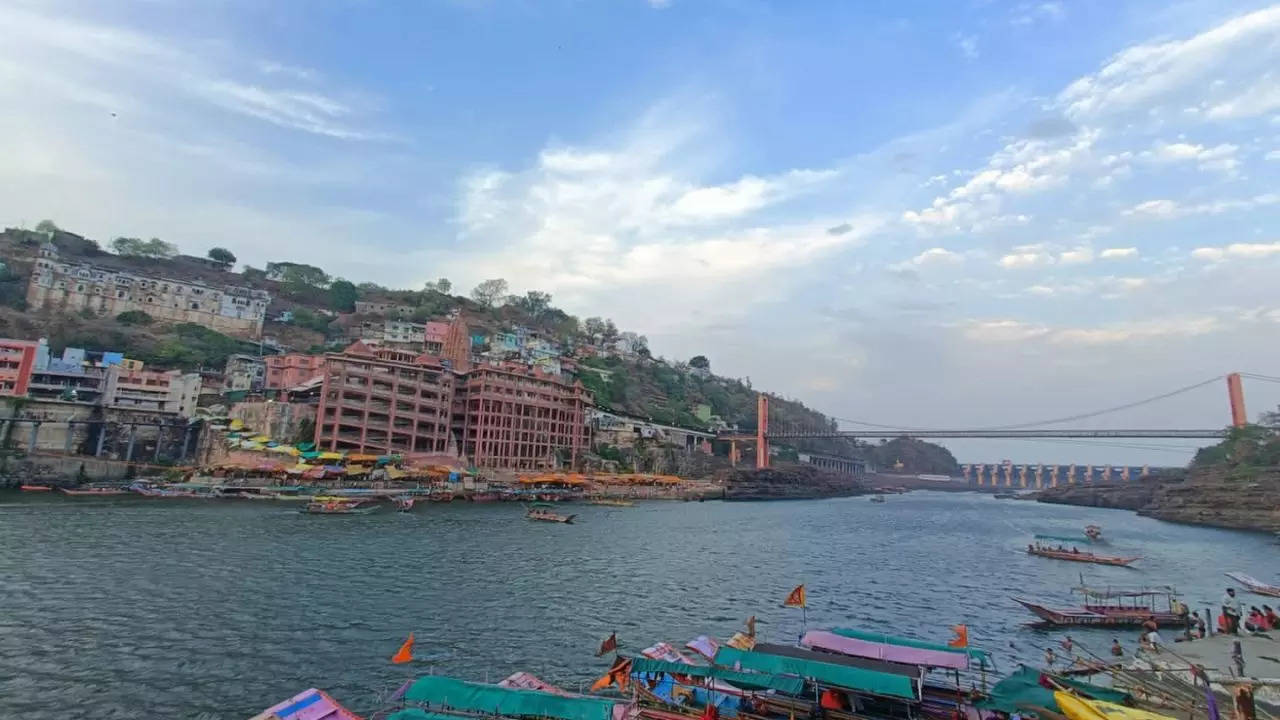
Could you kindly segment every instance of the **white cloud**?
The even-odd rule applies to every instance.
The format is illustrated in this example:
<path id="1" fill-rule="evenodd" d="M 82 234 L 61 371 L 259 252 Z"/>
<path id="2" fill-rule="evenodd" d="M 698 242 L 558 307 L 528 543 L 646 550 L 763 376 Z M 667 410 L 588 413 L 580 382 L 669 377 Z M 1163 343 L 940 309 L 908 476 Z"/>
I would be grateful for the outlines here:
<path id="1" fill-rule="evenodd" d="M 1190 255 L 1196 259 L 1214 262 L 1230 258 L 1249 259 L 1256 259 L 1274 256 L 1280 256 L 1280 241 L 1268 243 L 1234 243 L 1221 247 L 1201 247 L 1193 250 Z"/>
<path id="2" fill-rule="evenodd" d="M 1116 323 L 1093 326 L 1053 326 L 1010 319 L 990 320 L 971 320 L 964 325 L 963 332 L 966 339 L 986 343 L 1019 343 L 1041 340 L 1058 345 L 1105 345 L 1173 338 L 1197 337 L 1220 330 L 1224 325 L 1218 317 L 1206 315 L 1168 317 L 1143 321 Z"/>
<path id="3" fill-rule="evenodd" d="M 1125 248 L 1109 248 L 1105 249 L 1099 254 L 1099 258 L 1104 260 L 1119 259 L 1129 259 L 1138 257 L 1139 253 L 1138 249 L 1133 247 Z"/>
<path id="4" fill-rule="evenodd" d="M 1224 143 L 1211 147 L 1183 142 L 1171 143 L 1157 142 L 1152 150 L 1143 154 L 1144 158 L 1160 163 L 1195 162 L 1200 169 L 1232 173 L 1240 165 L 1236 154 L 1239 148 L 1236 144 Z"/>
<path id="5" fill-rule="evenodd" d="M 940 247 L 935 247 L 926 250 L 911 259 L 911 263 L 918 266 L 927 265 L 944 265 L 949 264 L 953 265 L 962 262 L 963 258 L 960 254 L 951 251 Z"/>
<path id="6" fill-rule="evenodd" d="M 1128 112 L 1149 114 L 1165 108 L 1180 110 L 1190 104 L 1209 103 L 1209 119 L 1224 119 L 1228 117 L 1253 117 L 1270 111 L 1272 101 L 1252 101 L 1247 99 L 1260 95 L 1270 98 L 1270 90 L 1276 83 L 1271 71 L 1280 63 L 1280 46 L 1273 41 L 1280 30 L 1280 5 L 1233 18 L 1215 27 L 1186 39 L 1136 45 L 1119 53 L 1097 72 L 1078 79 L 1059 94 L 1058 98 L 1069 118 L 1080 121 Z"/>
<path id="7" fill-rule="evenodd" d="M 979 50 L 976 36 L 970 35 L 956 34 L 953 38 L 953 43 L 961 52 L 965 58 L 972 60 L 979 57 Z"/>
<path id="8" fill-rule="evenodd" d="M 1280 204 L 1280 193 L 1268 193 L 1249 198 L 1220 200 L 1189 205 L 1182 205 L 1171 200 L 1163 199 L 1145 201 L 1123 211 L 1125 216 L 1146 217 L 1164 219 L 1196 215 L 1214 215 L 1228 212 L 1249 210 L 1269 205 Z"/>
<path id="9" fill-rule="evenodd" d="M 646 0 L 649 5 L 653 8 L 658 9 L 666 8 L 671 4 L 671 0 Z"/>
<path id="10" fill-rule="evenodd" d="M 1063 264 L 1086 264 L 1092 262 L 1095 257 L 1091 248 L 1087 246 L 1081 246 L 1071 250 L 1065 251 L 1059 254 L 1058 261 Z"/>
<path id="11" fill-rule="evenodd" d="M 1014 8 L 1010 23 L 1015 26 L 1029 26 L 1041 21 L 1059 21 L 1066 15 L 1062 3 L 1058 2 L 1041 2 L 1039 3 L 1022 3 Z"/>
<path id="12" fill-rule="evenodd" d="M 1045 265 L 1050 263 L 1054 260 L 1048 253 L 1029 251 L 1010 253 L 1003 256 L 997 261 L 999 266 L 1006 269 L 1022 269 L 1035 267 Z"/>
<path id="13" fill-rule="evenodd" d="M 1280 161 L 1280 150 L 1273 150 L 1265 154 L 1265 160 Z"/>
<path id="14" fill-rule="evenodd" d="M 1056 290 L 1052 287 L 1044 285 L 1034 285 L 1026 288 L 1024 292 L 1031 295 L 1044 296 L 1050 296 L 1055 294 Z"/>

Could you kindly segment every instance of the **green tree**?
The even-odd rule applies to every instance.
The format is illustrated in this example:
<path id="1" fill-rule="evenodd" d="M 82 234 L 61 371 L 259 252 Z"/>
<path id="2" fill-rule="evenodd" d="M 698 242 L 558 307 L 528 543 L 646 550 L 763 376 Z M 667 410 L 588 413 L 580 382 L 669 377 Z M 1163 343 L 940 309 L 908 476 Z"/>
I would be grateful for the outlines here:
<path id="1" fill-rule="evenodd" d="M 342 312 L 354 312 L 355 303 L 358 298 L 358 292 L 355 284 L 343 279 L 336 279 L 330 285 L 328 291 L 328 303 L 330 308 Z"/>
<path id="2" fill-rule="evenodd" d="M 54 233 L 59 231 L 60 229 L 51 219 L 44 219 L 37 224 L 35 228 L 36 231 L 50 236 Z"/>
<path id="3" fill-rule="evenodd" d="M 510 296 L 507 303 L 516 307 L 535 320 L 540 318 L 547 313 L 551 306 L 552 295 L 538 291 L 529 291 L 523 296 Z"/>
<path id="4" fill-rule="evenodd" d="M 443 294 L 449 294 L 452 288 L 451 282 L 446 277 L 442 277 L 433 282 L 431 281 L 424 283 L 424 290 L 437 292 Z"/>
<path id="5" fill-rule="evenodd" d="M 473 289 L 471 295 L 474 300 L 481 305 L 488 308 L 495 307 L 502 298 L 506 296 L 509 285 L 505 279 L 497 278 L 483 281 Z"/>
<path id="6" fill-rule="evenodd" d="M 704 369 L 709 369 L 710 366 L 709 361 L 705 355 L 698 355 L 693 357 L 688 361 L 688 365 L 693 368 Z"/>
<path id="7" fill-rule="evenodd" d="M 114 251 L 120 256 L 159 259 L 167 259 L 176 255 L 178 251 L 177 246 L 154 237 L 148 241 L 144 241 L 138 238 L 126 237 L 116 237 L 111 244 Z"/>
<path id="8" fill-rule="evenodd" d="M 209 250 L 207 254 L 208 258 L 228 268 L 235 265 L 237 258 L 231 251 L 221 247 L 216 247 Z"/>
<path id="9" fill-rule="evenodd" d="M 320 268 L 309 265 L 284 261 L 267 263 L 266 270 L 268 277 L 274 279 L 287 285 L 306 286 L 321 288 L 327 287 L 330 281 L 329 276 Z"/>
<path id="10" fill-rule="evenodd" d="M 116 321 L 124 325 L 149 325 L 153 323 L 153 318 L 145 312 L 138 310 L 131 310 L 120 313 L 116 317 Z"/>
<path id="11" fill-rule="evenodd" d="M 599 344 L 606 328 L 605 321 L 599 317 L 588 317 L 582 323 L 582 329 L 592 344 Z"/>

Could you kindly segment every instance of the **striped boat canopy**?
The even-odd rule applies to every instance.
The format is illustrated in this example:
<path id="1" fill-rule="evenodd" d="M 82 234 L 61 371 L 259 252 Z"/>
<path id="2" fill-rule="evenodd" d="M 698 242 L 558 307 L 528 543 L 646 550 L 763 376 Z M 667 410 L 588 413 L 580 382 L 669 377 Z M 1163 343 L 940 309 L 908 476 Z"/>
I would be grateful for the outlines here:
<path id="1" fill-rule="evenodd" d="M 975 648 L 956 648 L 943 644 L 917 640 L 880 633 L 848 628 L 832 628 L 830 632 L 841 636 L 884 644 L 957 653 L 966 653 L 972 658 L 991 663 L 991 657 L 989 652 L 983 649 Z"/>

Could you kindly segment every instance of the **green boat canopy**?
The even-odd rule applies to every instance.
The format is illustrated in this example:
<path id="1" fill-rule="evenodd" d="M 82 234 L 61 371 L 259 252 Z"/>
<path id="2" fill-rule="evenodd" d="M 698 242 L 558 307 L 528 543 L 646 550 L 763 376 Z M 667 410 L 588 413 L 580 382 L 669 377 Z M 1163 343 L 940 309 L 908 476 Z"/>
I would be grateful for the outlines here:
<path id="1" fill-rule="evenodd" d="M 987 698 L 973 703 L 976 708 L 990 710 L 997 710 L 1009 713 L 1031 711 L 1041 708 L 1062 713 L 1055 700 L 1053 691 L 1040 685 L 1041 672 L 1037 669 L 1024 666 L 996 684 L 991 690 Z M 1070 687 L 1089 698 L 1114 703 L 1122 703 L 1129 699 L 1128 694 L 1114 689 L 1102 687 L 1055 675 L 1053 679 L 1057 683 Z"/>
<path id="2" fill-rule="evenodd" d="M 473 683 L 442 676 L 428 676 L 415 680 L 404 696 L 407 700 L 437 705 L 464 712 L 495 714 L 507 716 L 527 716 L 568 720 L 611 720 L 614 702 L 605 699 L 585 697 L 566 697 L 538 691 L 506 688 L 495 685 Z"/>
<path id="3" fill-rule="evenodd" d="M 841 636 L 865 641 L 898 646 L 957 653 L 964 652 L 972 658 L 991 663 L 990 652 L 977 648 L 957 648 L 942 644 L 889 635 L 881 633 L 848 628 L 833 628 L 829 632 Z"/>
<path id="4" fill-rule="evenodd" d="M 918 699 L 914 685 L 908 677 L 859 668 L 750 651 L 744 651 L 722 645 L 715 655 L 714 664 L 745 670 L 810 678 L 818 684 L 907 699 Z"/>
<path id="5" fill-rule="evenodd" d="M 461 716 L 426 711 L 418 708 L 411 708 L 398 711 L 389 716 L 386 720 L 468 720 Z"/>
<path id="6" fill-rule="evenodd" d="M 802 678 L 791 676 L 783 676 L 767 673 L 754 673 L 737 671 L 729 668 L 714 666 L 701 666 L 670 662 L 641 657 L 632 660 L 631 673 L 661 673 L 699 677 L 708 677 L 727 682 L 735 686 L 752 689 L 775 690 L 784 694 L 797 695 L 804 691 L 804 682 Z"/>

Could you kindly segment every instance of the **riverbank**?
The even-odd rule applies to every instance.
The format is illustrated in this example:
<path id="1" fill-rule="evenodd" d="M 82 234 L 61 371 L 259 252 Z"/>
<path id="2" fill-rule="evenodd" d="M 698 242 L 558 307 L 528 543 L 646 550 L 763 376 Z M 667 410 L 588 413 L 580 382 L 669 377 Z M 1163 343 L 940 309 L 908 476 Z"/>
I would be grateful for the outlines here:
<path id="1" fill-rule="evenodd" d="M 773 468 L 757 469 L 738 469 L 726 472 L 717 477 L 717 484 L 723 486 L 723 500 L 785 500 L 816 499 L 862 495 L 872 492 L 867 484 L 850 476 L 829 472 L 807 465 L 794 465 Z"/>
<path id="2" fill-rule="evenodd" d="M 1280 468 L 1257 469 L 1246 475 L 1226 468 L 1194 469 L 1184 477 L 1166 479 L 1144 478 L 1135 483 L 1110 485 L 1083 485 L 1052 488 L 1041 491 L 1036 499 L 1046 503 L 1133 510 L 1139 514 L 1165 521 L 1232 529 L 1272 532 L 1280 532 Z"/>

